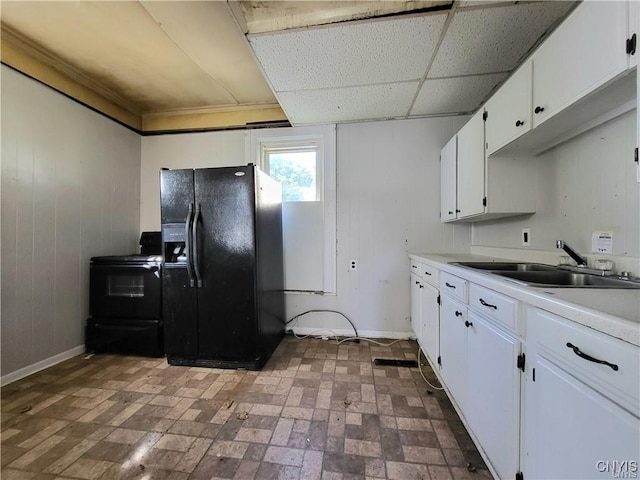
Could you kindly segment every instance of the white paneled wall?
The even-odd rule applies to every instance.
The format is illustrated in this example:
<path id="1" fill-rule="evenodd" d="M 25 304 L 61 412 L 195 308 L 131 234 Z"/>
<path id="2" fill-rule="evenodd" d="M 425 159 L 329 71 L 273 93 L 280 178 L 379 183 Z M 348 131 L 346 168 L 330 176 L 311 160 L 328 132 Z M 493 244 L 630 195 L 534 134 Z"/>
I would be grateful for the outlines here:
<path id="1" fill-rule="evenodd" d="M 1 104 L 2 126 L 1 293 L 1 370 L 3 383 L 69 355 L 84 351 L 84 322 L 88 314 L 89 258 L 96 255 L 135 253 L 139 237 L 140 159 L 140 136 L 40 84 L 2 65 Z"/>
<path id="2" fill-rule="evenodd" d="M 441 148 L 466 121 L 466 116 L 339 125 L 337 132 L 337 219 L 338 225 L 337 296 L 291 295 L 287 296 L 287 313 L 289 317 L 310 309 L 331 309 L 340 311 L 352 320 L 363 335 L 382 336 L 401 336 L 411 331 L 409 319 L 410 293 L 408 252 L 468 252 L 470 247 L 470 224 L 453 225 L 440 223 L 440 173 L 439 158 Z M 302 317 L 298 323 L 302 333 L 324 328 L 350 333 L 350 327 L 341 316 L 327 313 L 313 313 Z M 357 270 L 349 271 L 348 266 L 351 259 L 357 260 Z"/>
<path id="3" fill-rule="evenodd" d="M 160 169 L 165 168 L 177 169 L 184 168 L 201 168 L 246 165 L 245 152 L 245 131 L 229 131 L 183 134 L 143 137 L 142 142 L 141 169 L 141 197 L 140 220 L 141 230 L 160 230 Z"/>
<path id="4" fill-rule="evenodd" d="M 337 295 L 288 294 L 286 301 L 288 318 L 308 309 L 336 309 L 349 316 L 364 333 L 376 335 L 400 335 L 409 331 L 409 279 L 408 252 L 445 251 L 470 251 L 470 225 L 441 224 L 439 217 L 440 180 L 439 169 L 440 148 L 464 123 L 467 117 L 457 117 L 340 125 L 337 131 Z M 161 167 L 184 168 L 244 164 L 244 132 L 215 132 L 207 133 L 145 137 L 142 141 L 142 168 L 141 229 L 159 229 L 159 189 L 158 172 Z M 338 314 L 309 314 L 300 320 L 299 326 L 308 332 L 323 327 L 351 332 L 349 325 Z M 357 270 L 348 272 L 349 259 L 358 260 Z"/>
<path id="5" fill-rule="evenodd" d="M 537 163 L 538 175 L 537 210 L 535 215 L 477 223 L 473 226 L 473 246 L 521 248 L 520 237 L 522 228 L 531 228 L 531 250 L 554 251 L 556 239 L 563 239 L 581 253 L 591 253 L 591 232 L 602 230 L 614 232 L 614 256 L 636 259 L 640 256 L 640 183 L 637 183 L 633 153 L 636 143 L 636 112 L 632 111 L 571 140 L 531 160 Z M 638 275 L 638 261 L 633 271 Z"/>

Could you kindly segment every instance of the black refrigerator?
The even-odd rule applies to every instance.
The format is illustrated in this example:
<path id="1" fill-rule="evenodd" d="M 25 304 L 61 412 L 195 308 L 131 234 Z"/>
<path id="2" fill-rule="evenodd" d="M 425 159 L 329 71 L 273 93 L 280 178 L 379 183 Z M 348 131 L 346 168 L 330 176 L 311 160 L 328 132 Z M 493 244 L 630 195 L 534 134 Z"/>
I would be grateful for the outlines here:
<path id="1" fill-rule="evenodd" d="M 162 284 L 163 291 L 162 312 L 164 324 L 165 352 L 170 365 L 260 369 L 275 350 L 284 334 L 284 285 L 282 231 L 282 197 L 280 184 L 253 165 L 236 167 L 169 170 L 161 170 L 161 212 L 163 255 Z"/>

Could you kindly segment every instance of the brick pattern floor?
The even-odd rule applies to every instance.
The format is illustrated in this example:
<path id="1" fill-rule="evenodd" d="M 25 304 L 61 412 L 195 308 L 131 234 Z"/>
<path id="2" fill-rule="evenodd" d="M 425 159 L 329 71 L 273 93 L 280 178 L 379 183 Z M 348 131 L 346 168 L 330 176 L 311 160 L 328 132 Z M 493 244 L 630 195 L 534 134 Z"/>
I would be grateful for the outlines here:
<path id="1" fill-rule="evenodd" d="M 194 479 L 268 479 L 339 480 L 388 478 L 400 480 L 437 479 L 481 479 L 492 478 L 444 392 L 430 392 L 416 368 L 375 366 L 373 358 L 415 359 L 417 343 L 403 340 L 386 348 L 365 342 L 359 344 L 286 337 L 261 372 L 168 366 L 165 360 L 111 355 L 79 356 L 7 386 L 1 390 L 1 479 Z M 424 372 L 433 384 L 437 381 L 427 365 Z"/>

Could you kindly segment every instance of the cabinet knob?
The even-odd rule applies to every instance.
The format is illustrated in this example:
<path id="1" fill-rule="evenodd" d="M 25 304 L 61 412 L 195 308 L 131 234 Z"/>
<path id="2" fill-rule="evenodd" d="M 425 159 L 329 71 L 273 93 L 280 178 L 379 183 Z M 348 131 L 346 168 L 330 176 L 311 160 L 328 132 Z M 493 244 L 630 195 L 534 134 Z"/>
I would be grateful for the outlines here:
<path id="1" fill-rule="evenodd" d="M 519 120 L 518 119 L 515 123 L 516 128 L 517 127 L 521 127 L 520 126 L 524 125 L 524 122 Z"/>
<path id="2" fill-rule="evenodd" d="M 458 311 L 455 311 L 455 316 L 458 317 L 462 316 L 462 312 Z"/>
<path id="3" fill-rule="evenodd" d="M 450 215 L 453 215 L 454 212 L 452 211 L 448 211 L 449 216 Z"/>
<path id="4" fill-rule="evenodd" d="M 536 107 L 534 111 L 535 114 L 538 114 L 544 111 L 544 108 L 540 106 L 536 106 Z"/>
<path id="5" fill-rule="evenodd" d="M 460 209 L 456 209 L 455 211 L 456 213 L 460 213 L 462 211 Z"/>
<path id="6" fill-rule="evenodd" d="M 468 321 L 465 321 L 465 325 L 467 328 L 474 325 L 473 324 L 473 323 Z"/>

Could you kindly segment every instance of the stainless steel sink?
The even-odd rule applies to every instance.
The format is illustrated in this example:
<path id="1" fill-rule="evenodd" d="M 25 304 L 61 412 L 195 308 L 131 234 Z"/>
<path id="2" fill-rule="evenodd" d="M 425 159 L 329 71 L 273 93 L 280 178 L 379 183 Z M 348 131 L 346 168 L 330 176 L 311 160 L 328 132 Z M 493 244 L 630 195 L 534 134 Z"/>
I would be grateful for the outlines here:
<path id="1" fill-rule="evenodd" d="M 491 271 L 507 271 L 518 272 L 541 271 L 552 271 L 557 270 L 556 267 L 549 265 L 533 263 L 513 262 L 455 262 L 456 265 L 477 269 Z"/>
<path id="2" fill-rule="evenodd" d="M 605 288 L 640 289 L 640 283 L 636 281 L 624 280 L 615 277 L 576 272 L 570 271 L 550 265 L 519 262 L 451 262 L 456 265 L 483 271 L 488 274 L 500 276 L 524 285 L 537 287 L 574 288 Z"/>
<path id="3" fill-rule="evenodd" d="M 640 283 L 632 282 L 615 278 L 558 270 L 553 271 L 535 271 L 513 272 L 492 272 L 498 275 L 519 281 L 531 286 L 575 287 L 584 288 L 621 288 L 640 289 Z"/>

